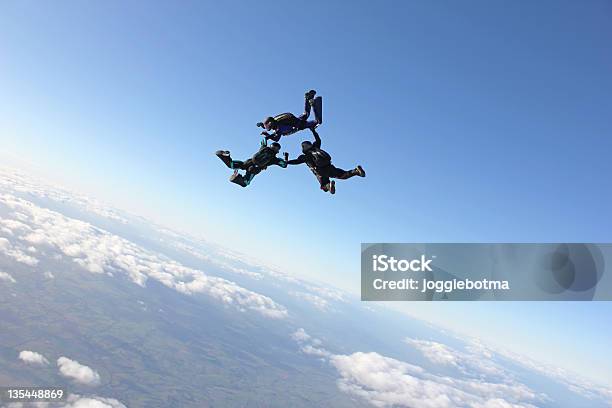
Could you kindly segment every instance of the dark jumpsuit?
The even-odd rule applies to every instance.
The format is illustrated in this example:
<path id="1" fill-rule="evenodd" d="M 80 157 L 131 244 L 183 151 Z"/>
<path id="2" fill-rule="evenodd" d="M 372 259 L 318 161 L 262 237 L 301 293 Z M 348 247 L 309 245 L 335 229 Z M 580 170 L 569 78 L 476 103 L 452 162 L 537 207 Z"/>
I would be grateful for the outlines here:
<path id="1" fill-rule="evenodd" d="M 307 99 L 305 103 L 304 113 L 298 117 L 297 117 L 291 113 L 286 113 L 280 114 L 274 117 L 277 123 L 277 127 L 275 128 L 273 133 L 266 137 L 266 140 L 271 140 L 278 142 L 282 136 L 289 135 L 308 128 L 309 129 L 314 132 L 314 130 L 319 123 L 316 121 L 308 121 L 312 107 Z"/>
<path id="2" fill-rule="evenodd" d="M 347 171 L 336 167 L 331 163 L 329 154 L 320 148 L 321 146 L 321 140 L 317 132 L 313 129 L 315 140 L 310 149 L 295 159 L 287 161 L 287 165 L 294 165 L 306 163 L 312 172 L 317 178 L 322 189 L 326 189 L 330 182 L 330 178 L 343 179 L 347 179 L 359 174 L 354 170 Z"/>
<path id="3" fill-rule="evenodd" d="M 246 170 L 245 175 L 241 176 L 245 184 L 249 185 L 253 178 L 268 166 L 273 165 L 277 165 L 284 168 L 288 165 L 285 160 L 276 157 L 277 152 L 273 149 L 263 144 L 263 141 L 261 148 L 250 158 L 244 161 L 234 160 L 229 156 L 219 156 L 229 168 L 235 169 Z"/>

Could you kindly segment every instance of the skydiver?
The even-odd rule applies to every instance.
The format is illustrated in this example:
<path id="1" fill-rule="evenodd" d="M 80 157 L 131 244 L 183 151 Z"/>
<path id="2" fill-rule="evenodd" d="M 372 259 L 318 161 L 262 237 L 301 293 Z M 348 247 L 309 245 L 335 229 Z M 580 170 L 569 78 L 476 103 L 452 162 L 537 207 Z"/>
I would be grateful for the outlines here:
<path id="1" fill-rule="evenodd" d="M 234 174 L 230 177 L 230 181 L 243 187 L 247 187 L 256 175 L 271 165 L 277 165 L 283 168 L 287 168 L 287 152 L 284 160 L 276 156 L 280 152 L 281 146 L 279 143 L 275 142 L 268 147 L 265 138 L 261 143 L 261 147 L 251 158 L 244 161 L 233 160 L 230 155 L 230 151 L 224 151 L 220 150 L 215 153 L 229 168 L 234 169 Z M 239 170 L 246 170 L 244 175 L 239 173 Z"/>
<path id="2" fill-rule="evenodd" d="M 331 156 L 325 151 L 321 149 L 321 140 L 317 132 L 313 129 L 313 134 L 315 138 L 315 142 L 305 141 L 302 142 L 302 154 L 295 159 L 286 161 L 288 165 L 296 165 L 306 163 L 309 168 L 319 181 L 321 190 L 335 194 L 335 181 L 330 178 L 342 179 L 347 179 L 356 176 L 365 177 L 365 170 L 359 165 L 354 169 L 348 171 L 335 167 L 331 162 Z"/>
<path id="3" fill-rule="evenodd" d="M 305 98 L 304 113 L 298 117 L 290 113 L 285 113 L 272 117 L 268 117 L 262 122 L 260 122 L 256 125 L 265 129 L 261 134 L 268 140 L 272 140 L 278 142 L 282 136 L 289 135 L 301 130 L 308 129 L 314 132 L 315 128 L 322 123 L 321 111 L 322 107 L 322 100 L 320 96 L 315 98 L 316 90 L 311 90 L 305 93 Z M 308 121 L 312 107 L 315 111 L 315 120 Z M 275 131 L 271 134 L 267 132 Z"/>

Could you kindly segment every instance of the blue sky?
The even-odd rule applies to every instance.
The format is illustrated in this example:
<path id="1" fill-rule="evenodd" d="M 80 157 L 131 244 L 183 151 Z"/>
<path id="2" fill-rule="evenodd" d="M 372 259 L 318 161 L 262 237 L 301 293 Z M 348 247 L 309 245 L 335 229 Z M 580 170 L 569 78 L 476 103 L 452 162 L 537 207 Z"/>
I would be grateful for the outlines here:
<path id="1" fill-rule="evenodd" d="M 612 242 L 612 188 L 608 178 L 612 171 L 612 74 L 612 4 L 608 1 L 470 1 L 308 2 L 63 2 L 5 1 L 0 6 L 0 138 L 2 155 L 35 164 L 40 171 L 131 211 L 192 232 L 276 264 L 294 273 L 358 291 L 360 242 Z M 574 304 L 514 303 L 400 305 L 414 314 L 492 340 L 538 358 L 572 368 L 612 383 L 607 344 L 612 343 L 611 303 Z M 258 176 L 247 191 L 227 182 L 230 173 L 212 153 L 221 147 L 244 159 L 256 151 L 259 141 L 256 123 L 268 115 L 286 111 L 301 112 L 304 91 L 314 87 L 324 96 L 325 122 L 320 130 L 324 148 L 333 154 L 335 165 L 349 168 L 362 163 L 369 177 L 339 182 L 335 197 L 321 193 L 306 167 L 272 168 Z M 283 149 L 295 155 L 307 132 L 282 139 Z"/>

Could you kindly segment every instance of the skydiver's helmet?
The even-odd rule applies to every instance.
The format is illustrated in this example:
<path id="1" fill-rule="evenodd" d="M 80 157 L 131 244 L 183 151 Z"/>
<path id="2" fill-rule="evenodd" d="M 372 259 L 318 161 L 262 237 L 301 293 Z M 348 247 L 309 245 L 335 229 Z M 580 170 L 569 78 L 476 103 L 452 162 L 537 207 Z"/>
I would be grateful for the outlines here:
<path id="1" fill-rule="evenodd" d="M 275 119 L 272 117 L 268 117 L 264 120 L 263 125 L 264 127 L 267 131 L 275 129 L 277 127 L 277 123 Z"/>
<path id="2" fill-rule="evenodd" d="M 281 145 L 279 143 L 275 142 L 270 145 L 270 147 L 277 153 L 279 153 L 281 149 Z"/>
<path id="3" fill-rule="evenodd" d="M 313 145 L 312 142 L 308 141 L 303 141 L 301 144 L 303 154 L 304 153 L 305 153 L 312 149 Z"/>

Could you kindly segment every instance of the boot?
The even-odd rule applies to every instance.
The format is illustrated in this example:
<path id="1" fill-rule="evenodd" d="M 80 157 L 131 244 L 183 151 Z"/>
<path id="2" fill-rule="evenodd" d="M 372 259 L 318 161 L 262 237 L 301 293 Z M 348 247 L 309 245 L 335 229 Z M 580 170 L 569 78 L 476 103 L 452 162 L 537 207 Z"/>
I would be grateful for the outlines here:
<path id="1" fill-rule="evenodd" d="M 230 182 L 237 184 L 243 187 L 245 187 L 248 185 L 247 184 L 244 180 L 243 176 L 236 171 L 235 171 L 233 175 L 229 178 Z"/>
<path id="2" fill-rule="evenodd" d="M 230 156 L 230 152 L 228 151 L 224 151 L 220 150 L 216 152 L 216 155 L 225 163 L 227 167 L 232 168 L 232 160 Z"/>

